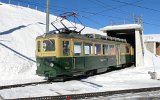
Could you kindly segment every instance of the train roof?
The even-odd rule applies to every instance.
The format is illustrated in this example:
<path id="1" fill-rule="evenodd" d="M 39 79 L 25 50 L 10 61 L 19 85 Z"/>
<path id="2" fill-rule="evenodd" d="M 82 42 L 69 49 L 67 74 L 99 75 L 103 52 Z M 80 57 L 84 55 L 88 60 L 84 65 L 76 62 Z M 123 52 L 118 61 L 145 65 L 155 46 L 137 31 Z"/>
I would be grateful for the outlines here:
<path id="1" fill-rule="evenodd" d="M 128 44 L 126 40 L 124 39 L 117 38 L 111 37 L 107 37 L 106 39 L 106 36 L 104 36 L 96 34 L 83 34 L 73 33 L 67 34 L 61 33 L 63 34 L 48 34 L 42 35 L 37 37 L 36 39 L 40 39 L 45 38 L 43 39 L 47 38 L 46 39 L 55 37 L 64 38 L 73 39 L 71 38 L 83 40 L 88 40 L 96 42 L 106 42 L 106 41 L 110 43 L 116 42 L 117 43 L 122 43 L 126 44 L 124 43 Z"/>

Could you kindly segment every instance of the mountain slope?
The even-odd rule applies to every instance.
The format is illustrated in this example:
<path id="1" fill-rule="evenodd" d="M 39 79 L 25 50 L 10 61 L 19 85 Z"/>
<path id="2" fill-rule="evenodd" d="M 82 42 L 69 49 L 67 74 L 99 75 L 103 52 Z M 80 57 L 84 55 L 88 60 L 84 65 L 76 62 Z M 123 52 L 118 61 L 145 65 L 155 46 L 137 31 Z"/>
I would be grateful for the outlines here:
<path id="1" fill-rule="evenodd" d="M 35 64 L 35 49 L 36 45 L 35 41 L 36 37 L 45 33 L 45 13 L 35 10 L 28 8 L 12 5 L 1 3 L 0 8 L 0 77 L 1 75 L 0 80 L 21 79 L 21 78 L 26 79 L 38 77 L 35 74 L 36 67 Z M 86 27 L 84 31 L 82 31 L 82 34 L 87 33 L 96 33 L 103 34 L 101 31 L 87 27 Z M 54 21 L 56 17 L 56 16 L 51 15 L 50 17 L 50 21 Z M 65 20 L 64 22 L 67 26 L 71 24 L 69 22 Z M 55 30 L 50 24 L 50 31 Z M 56 24 L 59 27 L 63 26 L 60 23 Z M 78 27 L 82 27 L 81 25 L 77 25 Z"/>

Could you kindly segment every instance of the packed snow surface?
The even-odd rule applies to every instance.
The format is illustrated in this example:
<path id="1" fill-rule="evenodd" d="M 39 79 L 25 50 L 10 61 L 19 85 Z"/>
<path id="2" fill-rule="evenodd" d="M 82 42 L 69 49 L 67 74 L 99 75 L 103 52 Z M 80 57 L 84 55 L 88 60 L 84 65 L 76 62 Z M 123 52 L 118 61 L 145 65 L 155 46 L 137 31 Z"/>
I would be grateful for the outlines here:
<path id="1" fill-rule="evenodd" d="M 1 51 L 0 58 L 0 85 L 16 84 L 30 82 L 39 81 L 43 81 L 44 77 L 40 77 L 36 75 L 35 70 L 36 72 L 35 55 L 35 39 L 37 36 L 42 35 L 45 31 L 45 13 L 37 11 L 32 9 L 11 5 L 6 4 L 2 4 L 0 7 L 0 53 Z M 73 80 L 65 82 L 54 82 L 50 84 L 45 84 L 41 85 L 31 86 L 17 88 L 2 90 L 0 90 L 0 97 L 7 99 L 19 98 L 24 97 L 37 97 L 41 96 L 70 94 L 79 93 L 83 93 L 103 91 L 119 90 L 135 88 L 153 87 L 160 86 L 160 81 L 151 79 L 148 71 L 154 72 L 152 71 L 160 72 L 160 57 L 154 55 L 146 50 L 145 49 L 144 66 L 136 67 L 133 66 L 129 68 L 124 69 L 90 77 L 86 79 L 78 80 Z M 81 33 L 96 33 L 102 34 L 101 32 L 95 29 L 89 28 L 88 27 Z M 55 16 L 51 15 L 51 21 L 55 19 Z M 50 25 L 50 31 L 55 29 Z M 67 21 L 64 22 L 69 25 Z M 82 27 L 81 24 L 77 26 Z M 158 79 L 160 76 L 158 72 Z"/>
<path id="2" fill-rule="evenodd" d="M 134 66 L 120 70 L 114 71 L 107 73 L 90 77 L 86 79 L 77 80 L 73 80 L 64 82 L 54 82 L 50 84 L 46 84 L 33 86 L 23 87 L 10 89 L 2 90 L 1 89 L 0 94 L 3 98 L 8 99 L 16 98 L 29 97 L 49 96 L 63 95 L 68 94 L 85 93 L 96 92 L 111 91 L 115 90 L 134 89 L 139 88 L 156 87 L 160 86 L 160 80 L 155 80 L 151 79 L 149 73 L 148 75 L 148 71 L 152 71 L 153 72 L 155 68 L 156 73 L 157 72 L 160 72 L 160 57 L 157 57 L 147 51 L 145 53 L 145 66 L 135 67 Z M 154 64 L 153 62 L 154 59 Z"/>

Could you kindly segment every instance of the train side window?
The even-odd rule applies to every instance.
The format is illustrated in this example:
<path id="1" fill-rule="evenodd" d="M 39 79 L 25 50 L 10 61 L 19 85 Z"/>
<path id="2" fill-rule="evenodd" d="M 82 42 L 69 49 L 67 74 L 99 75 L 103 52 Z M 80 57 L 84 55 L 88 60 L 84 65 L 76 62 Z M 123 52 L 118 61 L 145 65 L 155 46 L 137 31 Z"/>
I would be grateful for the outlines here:
<path id="1" fill-rule="evenodd" d="M 111 54 L 115 54 L 115 45 L 109 45 L 109 49 L 111 50 L 109 50 Z"/>
<path id="2" fill-rule="evenodd" d="M 126 53 L 130 53 L 130 49 L 129 46 L 126 46 Z"/>
<path id="3" fill-rule="evenodd" d="M 121 53 L 125 54 L 126 53 L 126 49 L 124 45 L 122 45 L 121 48 Z"/>
<path id="4" fill-rule="evenodd" d="M 103 54 L 108 54 L 109 52 L 109 48 L 107 44 L 104 44 L 103 47 Z"/>
<path id="5" fill-rule="evenodd" d="M 84 43 L 84 54 L 87 55 L 93 54 L 92 47 L 93 47 L 91 43 Z"/>
<path id="6" fill-rule="evenodd" d="M 39 40 L 37 43 L 37 51 L 40 52 L 41 52 L 41 45 Z"/>
<path id="7" fill-rule="evenodd" d="M 95 44 L 95 54 L 101 54 L 101 44 Z"/>
<path id="8" fill-rule="evenodd" d="M 63 41 L 63 55 L 65 56 L 69 56 L 70 54 L 70 42 L 68 41 Z"/>
<path id="9" fill-rule="evenodd" d="M 74 54 L 75 56 L 79 56 L 82 55 L 82 43 L 80 42 L 74 42 Z"/>
<path id="10" fill-rule="evenodd" d="M 43 43 L 43 49 L 45 52 L 50 51 L 55 51 L 55 40 L 51 39 L 53 40 L 44 40 Z"/>

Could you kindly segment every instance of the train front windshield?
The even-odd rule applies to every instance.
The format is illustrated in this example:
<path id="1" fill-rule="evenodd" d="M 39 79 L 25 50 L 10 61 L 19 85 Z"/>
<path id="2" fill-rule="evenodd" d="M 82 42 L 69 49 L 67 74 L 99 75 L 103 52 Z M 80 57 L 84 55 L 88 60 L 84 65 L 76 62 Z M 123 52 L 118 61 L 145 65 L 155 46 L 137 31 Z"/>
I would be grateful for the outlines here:
<path id="1" fill-rule="evenodd" d="M 49 40 L 44 40 L 43 43 L 43 48 L 44 52 L 53 51 L 55 51 L 55 40 L 51 39 Z"/>

